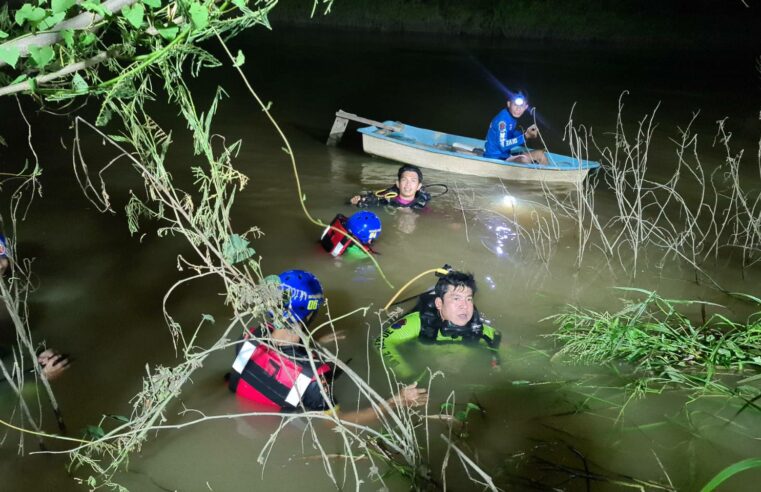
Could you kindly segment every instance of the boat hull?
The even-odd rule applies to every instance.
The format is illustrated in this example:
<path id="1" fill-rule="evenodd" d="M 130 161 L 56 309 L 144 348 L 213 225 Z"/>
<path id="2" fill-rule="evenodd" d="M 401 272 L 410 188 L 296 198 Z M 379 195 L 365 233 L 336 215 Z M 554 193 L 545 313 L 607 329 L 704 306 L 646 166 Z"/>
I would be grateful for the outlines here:
<path id="1" fill-rule="evenodd" d="M 599 167 L 598 163 L 547 152 L 549 165 L 510 163 L 501 160 L 484 158 L 476 155 L 448 150 L 454 142 L 471 147 L 482 147 L 484 141 L 416 128 L 405 125 L 403 132 L 389 133 L 373 127 L 361 128 L 363 148 L 367 153 L 405 163 L 413 164 L 425 168 L 463 174 L 500 178 L 505 180 L 580 183 L 584 180 L 590 170 Z"/>

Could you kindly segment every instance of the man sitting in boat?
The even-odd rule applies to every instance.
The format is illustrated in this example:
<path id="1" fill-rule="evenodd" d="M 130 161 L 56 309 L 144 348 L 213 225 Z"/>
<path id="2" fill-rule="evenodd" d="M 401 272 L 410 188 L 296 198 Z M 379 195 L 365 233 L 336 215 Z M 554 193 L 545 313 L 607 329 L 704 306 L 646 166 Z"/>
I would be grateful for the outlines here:
<path id="1" fill-rule="evenodd" d="M 515 93 L 511 93 L 506 103 L 506 108 L 501 110 L 493 119 L 490 124 L 486 139 L 484 157 L 496 159 L 503 159 L 510 162 L 548 164 L 544 150 L 528 150 L 525 146 L 527 139 L 534 139 L 539 137 L 539 130 L 535 123 L 522 132 L 518 125 L 518 120 L 529 107 L 528 98 L 522 91 Z"/>
<path id="2" fill-rule="evenodd" d="M 336 373 L 336 368 L 329 360 L 329 355 L 318 344 L 338 340 L 333 334 L 321 338 L 313 349 L 307 349 L 297 331 L 299 326 L 306 328 L 315 317 L 324 300 L 321 284 L 313 274 L 302 270 L 289 270 L 279 275 L 280 286 L 284 294 L 283 314 L 280 318 L 280 326 L 276 326 L 277 317 L 257 328 L 247 329 L 240 343 L 236 345 L 236 357 L 233 363 L 233 371 L 229 376 L 229 389 L 238 396 L 278 411 L 337 411 L 340 419 L 358 423 L 369 423 L 377 417 L 377 412 L 372 408 L 340 412 L 334 398 L 330 382 Z M 393 397 L 388 399 L 388 404 L 400 406 L 417 406 L 426 404 L 428 397 L 425 390 L 410 384 Z"/>
<path id="3" fill-rule="evenodd" d="M 396 183 L 390 187 L 373 192 L 364 192 L 354 196 L 350 199 L 350 203 L 359 207 L 381 206 L 404 207 L 416 209 L 421 209 L 426 206 L 431 197 L 422 187 L 423 176 L 420 168 L 409 164 L 405 164 L 399 168 L 397 175 L 398 177 Z"/>
<path id="4" fill-rule="evenodd" d="M 407 378 L 413 374 L 411 367 L 399 353 L 399 347 L 415 339 L 424 343 L 437 344 L 458 343 L 483 346 L 493 352 L 492 364 L 497 365 L 497 350 L 501 340 L 501 334 L 493 328 L 485 324 L 473 301 L 473 297 L 476 291 L 476 283 L 473 274 L 450 270 L 446 275 L 441 275 L 432 292 L 425 293 L 419 297 L 416 309 L 387 328 L 375 343 L 380 347 L 384 359 L 399 378 Z"/>

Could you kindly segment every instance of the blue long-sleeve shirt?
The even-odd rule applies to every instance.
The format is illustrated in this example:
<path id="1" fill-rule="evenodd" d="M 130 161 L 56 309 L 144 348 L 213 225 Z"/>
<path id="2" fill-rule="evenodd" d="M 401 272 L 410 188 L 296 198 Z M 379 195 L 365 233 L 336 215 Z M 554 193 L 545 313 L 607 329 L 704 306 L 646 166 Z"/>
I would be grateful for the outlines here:
<path id="1" fill-rule="evenodd" d="M 486 139 L 484 157 L 500 159 L 505 159 L 510 157 L 510 149 L 525 144 L 525 138 L 522 131 L 517 128 L 517 119 L 512 116 L 507 109 L 502 109 L 493 119 L 490 124 Z"/>

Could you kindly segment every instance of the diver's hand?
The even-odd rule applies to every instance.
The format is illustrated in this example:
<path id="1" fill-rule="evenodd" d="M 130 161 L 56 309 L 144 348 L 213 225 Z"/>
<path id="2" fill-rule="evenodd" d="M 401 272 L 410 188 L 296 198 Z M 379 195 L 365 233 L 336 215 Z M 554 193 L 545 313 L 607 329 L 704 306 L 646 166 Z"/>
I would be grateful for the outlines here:
<path id="1" fill-rule="evenodd" d="M 270 332 L 270 336 L 273 341 L 277 344 L 287 345 L 292 344 L 298 344 L 301 340 L 298 334 L 294 330 L 290 329 L 278 328 L 280 329 L 275 329 Z"/>
<path id="2" fill-rule="evenodd" d="M 533 139 L 538 137 L 539 135 L 539 130 L 536 124 L 532 124 L 532 125 L 528 127 L 524 133 L 525 138 L 529 139 Z"/>
<path id="3" fill-rule="evenodd" d="M 340 340 L 344 340 L 346 337 L 345 331 L 341 330 L 336 331 L 332 331 L 318 338 L 317 341 L 320 345 L 326 345 L 332 343 L 336 343 Z"/>
<path id="4" fill-rule="evenodd" d="M 37 360 L 42 369 L 42 372 L 48 380 L 53 380 L 59 377 L 68 367 L 70 362 L 68 356 L 60 353 L 52 349 L 47 349 L 38 355 Z"/>
<path id="5" fill-rule="evenodd" d="M 414 383 L 405 387 L 389 401 L 398 407 L 412 407 L 423 406 L 428 403 L 429 396 L 425 388 L 417 388 L 417 383 Z"/>
<path id="6" fill-rule="evenodd" d="M 497 355 L 493 355 L 491 360 L 490 363 L 491 371 L 494 372 L 501 372 L 502 368 L 501 362 L 498 356 Z"/>
<path id="7" fill-rule="evenodd" d="M 532 161 L 531 157 L 526 154 L 518 154 L 505 159 L 506 162 L 512 162 L 528 164 L 532 163 Z"/>

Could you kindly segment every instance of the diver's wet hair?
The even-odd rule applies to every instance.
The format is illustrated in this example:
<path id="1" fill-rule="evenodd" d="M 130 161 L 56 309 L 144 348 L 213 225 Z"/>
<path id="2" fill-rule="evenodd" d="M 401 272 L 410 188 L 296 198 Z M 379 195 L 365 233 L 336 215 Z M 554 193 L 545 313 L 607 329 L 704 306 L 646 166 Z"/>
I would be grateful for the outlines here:
<path id="1" fill-rule="evenodd" d="M 475 280 L 473 274 L 457 271 L 451 271 L 446 275 L 440 277 L 435 287 L 435 297 L 443 298 L 444 294 L 449 290 L 449 286 L 453 286 L 453 290 L 462 287 L 467 287 L 471 289 L 473 294 L 475 294 L 477 289 Z"/>
<path id="2" fill-rule="evenodd" d="M 399 168 L 397 175 L 399 181 L 401 180 L 402 176 L 405 172 L 414 172 L 417 174 L 419 182 L 422 183 L 423 179 L 422 171 L 419 167 L 409 164 L 405 164 Z"/>

